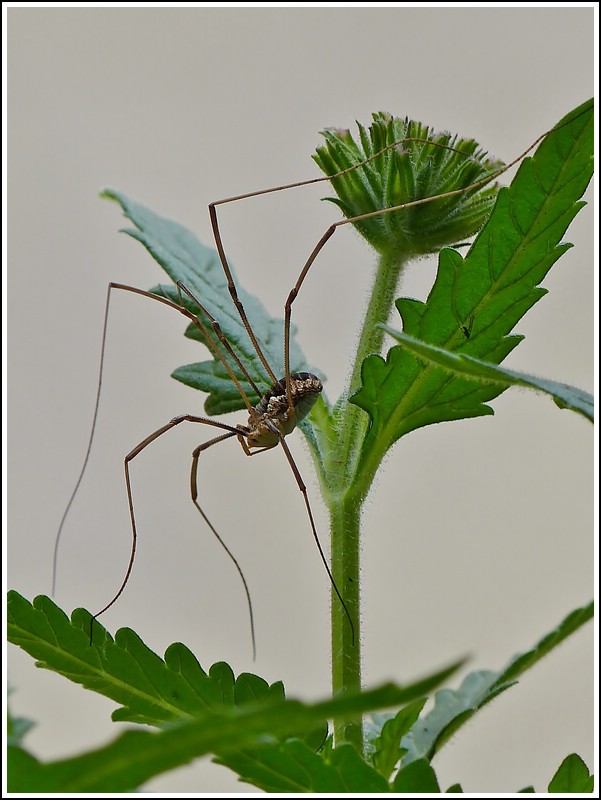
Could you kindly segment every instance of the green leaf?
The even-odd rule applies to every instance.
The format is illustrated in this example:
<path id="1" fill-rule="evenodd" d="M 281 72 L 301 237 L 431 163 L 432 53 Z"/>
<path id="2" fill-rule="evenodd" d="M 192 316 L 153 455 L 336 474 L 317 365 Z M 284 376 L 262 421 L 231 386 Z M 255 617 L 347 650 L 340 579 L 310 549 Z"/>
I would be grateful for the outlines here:
<path id="1" fill-rule="evenodd" d="M 384 723 L 379 735 L 374 744 L 373 762 L 378 771 L 388 780 L 397 764 L 406 751 L 399 746 L 402 739 L 409 731 L 415 723 L 425 704 L 427 698 L 422 698 L 400 710 L 395 716 Z"/>
<path id="2" fill-rule="evenodd" d="M 56 671 L 71 680 L 114 700 L 123 705 L 113 713 L 113 719 L 156 725 L 183 718 L 199 716 L 226 708 L 239 707 L 249 704 L 282 701 L 284 688 L 279 682 L 270 686 L 258 676 L 243 673 L 236 681 L 230 667 L 223 663 L 214 664 L 207 675 L 189 649 L 179 642 L 167 647 L 164 661 L 149 649 L 133 631 L 125 628 L 117 631 L 114 639 L 98 622 L 94 623 L 92 645 L 89 640 L 90 614 L 82 609 L 75 609 L 70 622 L 66 614 L 47 597 L 37 597 L 32 604 L 12 590 L 8 595 L 8 638 L 38 660 L 38 666 Z"/>
<path id="3" fill-rule="evenodd" d="M 56 671 L 71 680 L 121 703 L 123 707 L 113 714 L 114 719 L 157 724 L 248 705 L 277 703 L 283 701 L 284 691 L 280 681 L 271 686 L 258 676 L 244 672 L 235 680 L 231 667 L 221 662 L 213 665 L 207 675 L 191 651 L 179 642 L 167 647 L 164 661 L 147 647 L 133 630 L 125 628 L 118 630 L 114 639 L 98 622 L 94 622 L 92 645 L 89 640 L 90 613 L 82 609 L 75 609 L 71 619 L 45 595 L 35 598 L 33 605 L 14 590 L 8 594 L 8 639 L 38 660 L 38 666 Z M 395 705 L 412 701 L 446 679 L 460 664 L 455 664 L 447 669 L 418 681 L 405 689 L 391 688 L 390 702 L 383 705 Z M 363 710 L 363 701 L 359 700 L 357 711 Z"/>
<path id="4" fill-rule="evenodd" d="M 592 793 L 594 789 L 594 776 L 590 774 L 587 766 L 583 760 L 577 754 L 573 753 L 565 758 L 549 784 L 548 789 L 548 793 Z"/>
<path id="5" fill-rule="evenodd" d="M 449 372 L 466 376 L 488 384 L 495 384 L 500 387 L 521 386 L 551 395 L 559 408 L 567 408 L 581 414 L 592 422 L 594 418 L 594 397 L 585 391 L 573 386 L 515 371 L 488 363 L 464 354 L 453 353 L 406 335 L 387 326 L 381 326 L 385 331 L 400 343 L 402 347 L 424 360 L 442 367 Z"/>
<path id="6" fill-rule="evenodd" d="M 388 782 L 363 760 L 351 745 L 343 744 L 325 754 L 314 753 L 306 744 L 297 740 L 288 740 L 279 744 L 263 744 L 255 748 L 234 752 L 215 758 L 216 762 L 228 767 L 240 775 L 241 780 L 269 792 L 355 793 L 360 792 L 389 792 Z"/>
<path id="7" fill-rule="evenodd" d="M 399 771 L 393 783 L 393 791 L 400 793 L 440 793 L 440 787 L 435 773 L 429 762 L 423 758 L 410 763 Z"/>
<path id="8" fill-rule="evenodd" d="M 281 682 L 270 685 L 257 676 L 244 673 L 236 679 L 227 663 L 214 664 L 207 675 L 187 647 L 176 642 L 167 649 L 164 661 L 146 647 L 133 631 L 121 628 L 114 638 L 95 621 L 92 645 L 89 640 L 90 614 L 78 608 L 70 619 L 47 597 L 37 597 L 33 605 L 13 590 L 8 595 L 8 638 L 38 660 L 38 666 L 53 670 L 82 685 L 123 704 L 112 719 L 162 725 L 168 723 L 161 735 L 131 730 L 103 748 L 74 758 L 43 765 L 17 747 L 13 753 L 14 791 L 127 791 L 135 788 L 153 776 L 207 753 L 223 754 L 242 748 L 247 749 L 281 738 L 304 736 L 314 743 L 318 735 L 323 743 L 326 719 L 353 719 L 364 712 L 408 704 L 434 689 L 461 666 L 460 662 L 402 688 L 393 684 L 312 704 L 285 699 Z M 360 769 L 347 754 L 332 755 L 330 761 L 342 776 Z M 363 786 L 370 780 L 382 782 L 377 773 L 365 764 Z"/>
<path id="9" fill-rule="evenodd" d="M 266 736 L 275 734 L 283 738 L 297 730 L 329 717 L 352 716 L 359 707 L 363 710 L 397 701 L 399 694 L 395 687 L 388 686 L 350 698 L 340 698 L 310 705 L 291 700 L 263 709 L 215 714 L 209 718 L 178 722 L 158 732 L 131 730 L 122 734 L 105 747 L 68 759 L 42 764 L 23 751 L 15 752 L 11 788 L 15 792 L 117 792 L 132 791 L 153 777 L 209 753 L 223 754 L 240 750 L 257 743 Z M 331 757 L 332 770 L 326 764 L 318 765 L 312 752 L 301 742 L 283 747 L 283 752 L 301 761 L 296 770 L 310 770 L 306 780 L 355 780 L 363 787 L 377 787 L 365 791 L 381 791 L 387 783 L 356 754 L 352 754 L 344 747 L 333 751 Z M 287 769 L 291 762 L 286 758 Z"/>
<path id="10" fill-rule="evenodd" d="M 229 294 L 226 277 L 217 252 L 199 242 L 193 234 L 180 224 L 160 216 L 115 190 L 107 189 L 101 195 L 117 202 L 126 216 L 137 228 L 122 231 L 141 242 L 174 282 L 181 281 L 198 299 L 219 323 L 225 336 L 262 393 L 271 387 L 271 383 L 257 355 Z M 219 359 L 214 359 L 212 371 L 194 364 L 177 369 L 172 375 L 187 384 L 211 393 L 205 406 L 207 414 L 219 414 L 246 408 L 237 390 Z M 283 321 L 270 316 L 258 298 L 245 291 L 236 281 L 238 293 L 265 356 L 276 376 L 283 376 Z M 239 379 L 245 384 L 251 402 L 256 402 L 258 398 L 231 357 L 213 332 L 210 323 L 197 306 L 185 295 L 182 299 L 185 307 L 199 316 L 215 348 L 227 359 Z M 290 353 L 292 371 L 314 371 L 308 366 L 300 349 L 292 337 Z M 176 286 L 162 285 L 150 290 L 155 294 L 167 297 L 178 305 L 181 301 Z M 191 323 L 185 333 L 190 338 L 204 342 L 206 337 Z"/>
<path id="11" fill-rule="evenodd" d="M 10 741 L 7 750 L 7 787 L 9 792 L 22 792 L 29 791 L 28 786 L 30 785 L 42 787 L 38 791 L 49 791 L 44 785 L 42 777 L 44 766 L 36 758 L 20 747 Z"/>
<path id="12" fill-rule="evenodd" d="M 212 415 L 240 410 L 240 395 L 223 364 L 217 360 L 191 363 L 177 368 L 172 372 L 172 377 L 190 387 L 208 394 L 204 407 L 207 414 Z M 256 405 L 259 399 L 252 387 L 245 379 L 239 381 L 252 404 Z"/>
<path id="13" fill-rule="evenodd" d="M 463 789 L 459 783 L 458 783 L 451 785 L 446 791 L 446 793 L 463 793 Z"/>
<path id="14" fill-rule="evenodd" d="M 504 682 L 513 681 L 534 665 L 571 635 L 578 631 L 584 624 L 594 617 L 594 603 L 592 602 L 571 612 L 558 626 L 545 636 L 530 650 L 524 653 L 516 655 L 502 671 L 500 681 Z"/>
<path id="15" fill-rule="evenodd" d="M 416 722 L 411 731 L 402 739 L 401 744 L 408 752 L 403 758 L 404 764 L 423 758 L 431 759 L 444 743 L 481 708 L 515 683 L 517 678 L 536 663 L 593 617 L 593 602 L 572 612 L 552 631 L 544 637 L 528 652 L 516 655 L 505 668 L 497 672 L 482 670 L 470 673 L 464 680 L 458 690 L 444 689 L 436 692 L 434 709 Z"/>
<path id="16" fill-rule="evenodd" d="M 406 334 L 449 351 L 457 351 L 494 364 L 500 363 L 523 337 L 509 334 L 519 320 L 547 291 L 538 286 L 553 264 L 570 245 L 560 242 L 569 224 L 583 204 L 578 201 L 592 176 L 593 104 L 589 101 L 568 115 L 544 140 L 533 157 L 524 160 L 510 187 L 500 190 L 493 212 L 464 259 L 459 253 L 448 249 L 440 252 L 437 278 L 426 303 L 407 298 L 396 301 Z M 362 367 L 362 385 L 350 400 L 370 414 L 371 426 L 363 445 L 362 464 L 372 472 L 386 450 L 401 436 L 424 425 L 494 413 L 485 403 L 504 391 L 497 385 L 486 385 L 462 376 L 451 375 L 445 370 L 424 361 L 396 345 L 389 352 L 385 360 L 376 354 L 366 358 Z"/>

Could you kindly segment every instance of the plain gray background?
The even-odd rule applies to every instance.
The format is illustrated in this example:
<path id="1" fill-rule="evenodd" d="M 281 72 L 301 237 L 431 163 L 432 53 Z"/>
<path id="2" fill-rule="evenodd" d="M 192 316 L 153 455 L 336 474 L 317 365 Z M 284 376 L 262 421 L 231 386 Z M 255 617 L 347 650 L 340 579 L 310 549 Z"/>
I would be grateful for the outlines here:
<path id="1" fill-rule="evenodd" d="M 206 205 L 213 199 L 318 174 L 310 158 L 325 126 L 349 127 L 380 109 L 474 137 L 497 156 L 509 160 L 593 92 L 593 11 L 589 8 L 337 8 L 9 9 L 9 18 L 10 562 L 10 585 L 28 597 L 49 592 L 54 534 L 83 459 L 94 401 L 106 285 L 110 279 L 148 288 L 163 276 L 140 245 L 116 233 L 124 221 L 117 207 L 96 195 L 107 184 L 193 229 L 203 242 L 212 243 Z M 394 447 L 365 506 L 363 551 L 365 684 L 410 680 L 469 653 L 472 668 L 499 668 L 517 651 L 528 647 L 592 595 L 592 436 L 586 421 L 529 392 L 510 391 L 494 403 L 496 416 L 419 430 Z M 245 569 L 257 615 L 258 659 L 251 660 L 246 608 L 237 576 L 189 502 L 188 477 L 191 450 L 209 433 L 185 425 L 153 445 L 134 464 L 133 476 L 140 531 L 139 552 L 127 592 L 101 621 L 112 631 L 130 625 L 160 654 L 171 641 L 185 641 L 206 667 L 218 659 L 285 683 L 289 696 L 318 699 L 329 689 L 328 582 L 313 544 L 299 493 L 279 451 L 246 460 L 234 440 L 202 457 L 204 503 Z M 121 459 L 141 438 L 180 412 L 202 413 L 203 398 L 168 377 L 173 367 L 205 357 L 183 336 L 182 319 L 148 300 L 125 295 L 114 297 L 99 422 L 90 466 L 63 535 L 57 601 L 68 610 L 81 605 L 95 611 L 108 601 L 121 581 L 131 544 Z M 589 625 L 470 724 L 434 761 L 443 787 L 460 780 L 466 792 L 511 791 L 532 783 L 542 790 L 564 756 L 573 751 L 592 761 L 592 631 Z M 224 240 L 241 282 L 277 314 L 311 248 L 337 214 L 320 186 L 228 206 L 221 213 Z M 593 210 L 583 209 L 566 236 L 575 245 L 544 282 L 550 292 L 516 328 L 527 337 L 507 365 L 592 389 L 593 271 L 592 240 Z M 332 399 L 343 389 L 357 324 L 368 293 L 374 256 L 355 233 L 345 228 L 329 243 L 293 309 L 307 359 L 328 375 L 327 392 Z M 39 720 L 28 745 L 43 758 L 63 757 L 105 743 L 118 731 L 108 718 L 115 704 L 34 667 L 31 659 L 11 646 L 12 711 Z M 222 768 L 203 760 L 148 785 L 150 791 L 226 792 L 245 788 Z M 412 264 L 399 293 L 425 299 L 435 273 L 435 261 Z M 289 440 L 311 492 L 322 537 L 327 523 L 301 436 Z"/>

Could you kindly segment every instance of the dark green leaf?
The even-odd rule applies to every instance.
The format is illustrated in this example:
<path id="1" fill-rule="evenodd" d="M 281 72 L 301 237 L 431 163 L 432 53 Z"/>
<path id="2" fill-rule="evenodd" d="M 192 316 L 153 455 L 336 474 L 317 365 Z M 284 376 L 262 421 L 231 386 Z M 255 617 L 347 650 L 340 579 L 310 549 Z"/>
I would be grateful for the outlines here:
<path id="1" fill-rule="evenodd" d="M 328 719 L 349 719 L 367 711 L 394 706 L 409 702 L 433 688 L 452 673 L 458 664 L 406 687 L 387 685 L 358 694 L 338 697 L 313 704 L 281 699 L 280 684 L 269 687 L 254 676 L 245 676 L 239 688 L 245 704 L 233 706 L 236 686 L 228 665 L 218 664 L 211 668 L 209 702 L 215 699 L 212 692 L 216 691 L 221 701 L 217 708 L 197 716 L 181 715 L 178 720 L 173 712 L 169 724 L 159 733 L 138 730 L 125 732 L 107 746 L 69 759 L 42 765 L 17 747 L 11 755 L 12 792 L 121 792 L 135 789 L 154 776 L 206 754 L 218 754 L 221 758 L 232 752 L 252 749 L 297 735 L 299 731 L 311 731 Z M 65 638 L 64 624 L 49 613 L 48 629 L 57 633 L 53 646 L 49 645 L 47 636 L 35 644 L 40 631 L 32 635 L 15 622 L 15 613 L 9 614 L 9 632 L 11 640 L 26 644 L 29 651 L 42 648 L 48 666 L 57 661 L 72 679 L 112 696 L 120 673 L 103 675 L 101 662 L 93 675 L 88 662 L 77 652 L 72 656 L 61 651 L 61 643 Z M 354 781 L 367 791 L 381 790 L 386 781 L 354 753 L 324 747 L 323 756 L 317 756 L 305 743 L 297 742 L 295 753 L 324 776 L 322 780 Z M 189 676 L 192 698 L 197 695 L 202 673 L 190 663 L 191 654 L 179 644 L 169 649 L 169 660 L 175 674 Z M 130 684 L 132 672 L 128 659 L 122 657 L 123 687 L 119 695 L 135 695 L 138 686 Z M 151 665 L 152 680 L 158 682 L 155 691 L 156 705 L 161 712 L 164 705 L 164 677 Z M 149 652 L 144 655 L 145 667 L 159 657 Z M 148 691 L 142 686 L 143 706 L 149 706 Z M 247 702 L 251 696 L 261 700 L 263 705 Z M 12 612 L 18 601 L 11 592 Z M 289 747 L 281 749 L 286 757 L 290 756 Z M 76 665 L 82 670 L 81 677 L 73 670 Z M 325 769 L 317 765 L 316 758 L 321 758 Z M 137 698 L 128 704 L 132 707 L 141 700 Z M 112 642 L 106 633 L 104 646 Z M 17 618 L 27 616 L 17 609 Z M 170 677 L 169 687 L 177 684 Z M 75 640 L 75 650 L 79 651 L 79 644 Z"/>
<path id="2" fill-rule="evenodd" d="M 211 713 L 217 710 L 254 703 L 281 700 L 284 691 L 280 683 L 269 686 L 258 676 L 243 674 L 236 681 L 228 664 L 214 664 L 207 675 L 189 649 L 180 643 L 171 644 L 165 654 L 165 662 L 149 649 L 134 632 L 128 629 L 119 629 L 114 640 L 98 622 L 94 622 L 93 643 L 89 642 L 90 614 L 82 609 L 75 610 L 71 620 L 48 598 L 40 596 L 31 604 L 17 593 L 10 591 L 8 598 L 8 640 L 21 647 L 38 660 L 38 665 L 60 673 L 71 680 L 121 703 L 123 707 L 114 712 L 113 718 L 118 721 L 130 721 L 155 725 L 174 720 Z"/>
<path id="3" fill-rule="evenodd" d="M 351 744 L 342 744 L 333 750 L 329 758 L 330 763 L 337 771 L 343 783 L 345 792 L 353 794 L 360 792 L 367 793 L 384 792 L 389 791 L 388 783 L 376 770 L 364 761 Z"/>
<path id="4" fill-rule="evenodd" d="M 463 789 L 459 783 L 458 783 L 451 785 L 446 791 L 446 793 L 463 793 Z"/>
<path id="5" fill-rule="evenodd" d="M 401 757 L 406 751 L 400 747 L 401 738 L 407 734 L 417 720 L 427 698 L 421 698 L 400 710 L 395 716 L 384 723 L 379 735 L 374 744 L 373 762 L 378 771 L 388 780 Z"/>
<path id="6" fill-rule="evenodd" d="M 262 705 L 274 701 L 281 701 L 285 699 L 284 688 L 282 683 L 278 682 L 270 686 L 267 682 L 258 676 L 250 673 L 241 673 L 234 685 L 234 692 L 235 704 L 238 706 L 253 704 Z"/>
<path id="7" fill-rule="evenodd" d="M 421 759 L 410 763 L 399 771 L 393 783 L 393 789 L 395 792 L 408 794 L 415 793 L 440 793 L 440 787 L 435 773 L 429 762 L 425 759 Z"/>
<path id="8" fill-rule="evenodd" d="M 574 753 L 567 756 L 562 763 L 549 784 L 548 789 L 548 793 L 592 793 L 594 789 L 594 776 L 590 774 L 587 766 L 583 760 L 576 754 Z"/>
<path id="9" fill-rule="evenodd" d="M 235 716 L 217 713 L 214 718 L 177 723 L 159 732 L 134 730 L 123 733 L 107 746 L 70 759 L 42 764 L 23 751 L 15 748 L 12 772 L 11 792 L 121 792 L 134 790 L 153 777 L 208 753 L 234 753 L 233 760 L 254 784 L 281 787 L 280 791 L 311 791 L 301 786 L 319 786 L 321 791 L 386 791 L 388 787 L 383 778 L 357 755 L 350 745 L 335 749 L 327 761 L 314 753 L 304 744 L 296 739 L 275 748 L 259 748 L 263 761 L 255 758 L 245 762 L 245 749 L 263 739 L 268 731 L 276 730 L 282 738 L 290 731 L 330 714 L 334 707 L 327 702 L 313 706 L 303 705 L 295 701 L 288 701 L 280 706 Z"/>
<path id="10" fill-rule="evenodd" d="M 271 387 L 271 383 L 257 355 L 229 294 L 226 277 L 216 251 L 200 243 L 194 235 L 180 224 L 160 216 L 116 191 L 107 189 L 102 195 L 119 203 L 125 215 L 137 228 L 124 230 L 128 235 L 141 242 L 174 282 L 181 281 L 219 323 L 225 336 L 262 393 Z M 260 301 L 237 284 L 238 294 L 267 360 L 276 376 L 283 377 L 283 321 L 270 316 Z M 221 362 L 215 361 L 214 375 L 224 377 L 225 383 L 207 388 L 211 395 L 205 407 L 208 414 L 217 414 L 245 408 L 243 401 Z M 186 308 L 199 316 L 215 348 L 227 359 L 239 379 L 245 381 L 242 373 L 211 329 L 209 321 L 187 296 L 182 301 Z M 306 364 L 304 357 L 293 337 L 291 344 L 291 363 L 293 371 L 312 371 Z M 156 286 L 151 292 L 167 297 L 178 305 L 180 301 L 178 290 L 173 286 Z M 191 323 L 186 330 L 186 336 L 204 342 L 206 337 Z M 173 375 L 191 386 L 195 384 L 186 379 L 191 372 L 185 367 Z"/>
<path id="11" fill-rule="evenodd" d="M 515 656 L 504 669 L 497 672 L 485 670 L 469 673 L 458 690 L 444 689 L 435 693 L 435 704 L 432 710 L 416 722 L 411 731 L 402 739 L 401 744 L 408 752 L 403 758 L 403 764 L 422 758 L 430 759 L 443 744 L 482 707 L 515 683 L 518 677 L 593 617 L 593 603 L 572 612 L 564 619 L 557 628 L 544 637 L 528 652 Z"/>
<path id="12" fill-rule="evenodd" d="M 49 791 L 44 785 L 42 776 L 44 767 L 36 758 L 20 747 L 10 742 L 7 748 L 7 785 L 8 791 L 16 793 L 29 791 L 28 787 L 32 785 L 40 788 L 36 791 Z"/>
<path id="13" fill-rule="evenodd" d="M 502 684 L 513 681 L 536 663 L 571 635 L 576 632 L 587 622 L 594 617 L 594 604 L 591 600 L 589 604 L 573 611 L 553 630 L 545 636 L 530 650 L 513 658 L 501 673 L 498 683 Z"/>
<path id="14" fill-rule="evenodd" d="M 144 645 L 133 631 L 122 628 L 113 638 L 99 623 L 94 624 L 92 645 L 89 641 L 90 615 L 81 609 L 74 611 L 72 621 L 47 597 L 37 597 L 33 605 L 11 590 L 8 597 L 8 639 L 38 659 L 38 665 L 53 670 L 122 704 L 112 718 L 159 725 L 169 723 L 160 735 L 131 730 L 103 748 L 72 759 L 41 765 L 18 748 L 14 754 L 15 791 L 61 791 L 65 792 L 124 791 L 134 789 L 153 776 L 202 755 L 252 748 L 265 742 L 302 735 L 317 745 L 317 726 L 321 743 L 326 733 L 324 724 L 327 719 L 351 719 L 367 711 L 410 703 L 444 682 L 462 663 L 458 663 L 403 688 L 390 684 L 369 691 L 343 696 L 310 705 L 283 699 L 283 687 L 279 682 L 270 686 L 258 676 L 243 674 L 236 680 L 228 664 L 217 663 L 206 674 L 190 651 L 178 642 L 167 649 L 164 662 Z M 360 769 L 351 757 L 324 747 L 322 752 L 341 775 Z M 361 785 L 380 779 L 366 764 Z"/>
<path id="15" fill-rule="evenodd" d="M 313 751 L 316 752 L 318 751 L 325 752 L 330 738 L 329 733 L 329 725 L 326 723 L 321 724 L 309 731 L 301 740 Z"/>
<path id="16" fill-rule="evenodd" d="M 220 362 L 214 360 L 194 363 L 176 368 L 172 373 L 172 377 L 190 387 L 208 394 L 204 407 L 207 414 L 212 415 L 240 410 L 240 395 L 223 366 Z M 255 405 L 259 399 L 252 387 L 247 381 L 241 380 L 240 382 L 251 403 Z"/>
<path id="17" fill-rule="evenodd" d="M 503 388 L 510 386 L 521 386 L 551 395 L 559 407 L 570 409 L 581 414 L 592 422 L 594 418 L 594 397 L 589 393 L 570 385 L 515 371 L 488 363 L 464 354 L 453 353 L 410 337 L 387 326 L 382 326 L 385 331 L 399 342 L 406 349 L 424 360 L 442 367 L 449 372 L 466 376 L 488 384 L 496 384 Z"/>
<path id="18" fill-rule="evenodd" d="M 337 792 L 342 790 L 336 771 L 305 744 L 297 740 L 289 740 L 279 744 L 264 744 L 252 749 L 235 751 L 213 759 L 218 763 L 227 767 L 239 775 L 241 781 L 255 786 L 267 792 L 282 792 L 286 793 L 307 792 Z"/>
<path id="19" fill-rule="evenodd" d="M 453 250 L 443 250 L 440 254 L 437 278 L 426 303 L 406 298 L 396 301 L 406 334 L 449 351 L 457 351 L 494 364 L 500 363 L 523 337 L 509 334 L 519 320 L 546 292 L 539 285 L 553 264 L 569 246 L 561 241 L 567 227 L 582 205 L 579 200 L 592 175 L 593 108 L 592 100 L 572 112 L 544 140 L 533 157 L 524 160 L 510 187 L 501 190 L 491 216 L 465 258 Z M 504 388 L 492 384 L 486 385 L 462 376 L 450 376 L 446 370 L 424 362 L 397 345 L 389 351 L 386 361 L 377 355 L 370 356 L 363 362 L 361 387 L 351 399 L 371 416 L 371 427 L 363 446 L 362 463 L 372 464 L 401 436 L 421 426 L 443 421 L 491 414 L 492 410 L 485 403 L 498 395 Z"/>
<path id="20" fill-rule="evenodd" d="M 323 755 L 315 753 L 305 744 L 297 740 L 289 740 L 279 744 L 263 744 L 256 748 L 233 752 L 215 759 L 219 763 L 228 767 L 240 775 L 240 779 L 269 792 L 354 793 L 388 792 L 389 788 L 385 779 L 362 759 L 351 745 L 344 744 Z"/>

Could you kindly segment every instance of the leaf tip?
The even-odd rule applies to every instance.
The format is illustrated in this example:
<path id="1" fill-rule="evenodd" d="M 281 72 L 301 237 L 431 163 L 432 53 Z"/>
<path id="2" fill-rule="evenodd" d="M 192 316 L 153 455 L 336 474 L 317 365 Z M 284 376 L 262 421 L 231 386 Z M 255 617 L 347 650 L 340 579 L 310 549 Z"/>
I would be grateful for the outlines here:
<path id="1" fill-rule="evenodd" d="M 101 189 L 98 196 L 102 199 L 107 199 L 119 203 L 119 193 L 114 189 L 110 187 L 106 187 Z"/>

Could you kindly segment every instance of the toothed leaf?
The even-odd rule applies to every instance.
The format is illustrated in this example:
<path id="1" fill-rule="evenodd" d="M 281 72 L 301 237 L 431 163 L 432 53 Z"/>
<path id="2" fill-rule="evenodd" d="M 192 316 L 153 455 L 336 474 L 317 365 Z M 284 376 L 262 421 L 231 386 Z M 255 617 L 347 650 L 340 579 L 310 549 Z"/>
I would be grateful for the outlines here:
<path id="1" fill-rule="evenodd" d="M 383 326 L 384 330 L 401 344 L 407 350 L 423 360 L 442 367 L 449 372 L 475 379 L 485 384 L 495 384 L 500 387 L 521 386 L 550 395 L 559 407 L 573 410 L 590 420 L 594 421 L 594 398 L 590 393 L 573 386 L 496 366 L 464 354 L 453 353 L 406 335 L 387 326 Z"/>
<path id="2" fill-rule="evenodd" d="M 589 101 L 572 112 L 544 139 L 534 156 L 523 161 L 510 187 L 501 190 L 491 216 L 464 259 L 458 252 L 447 249 L 440 252 L 437 278 L 426 303 L 404 297 L 396 302 L 405 334 L 452 352 L 456 351 L 493 364 L 499 364 L 523 338 L 510 333 L 516 323 L 546 292 L 539 285 L 553 264 L 569 246 L 560 242 L 570 222 L 583 205 L 579 200 L 592 175 L 593 107 Z M 449 375 L 448 371 L 421 359 L 399 346 L 394 346 L 385 359 L 377 355 L 366 357 L 362 367 L 362 385 L 350 400 L 365 410 L 371 418 L 371 427 L 364 442 L 362 462 L 373 463 L 401 436 L 420 427 L 439 422 L 491 414 L 492 410 L 486 403 L 502 392 L 504 387 L 472 380 L 466 376 Z"/>
<path id="3" fill-rule="evenodd" d="M 505 668 L 497 672 L 482 670 L 470 673 L 464 680 L 459 690 L 443 689 L 434 694 L 435 706 L 431 711 L 417 721 L 410 732 L 402 739 L 401 744 L 408 752 L 403 758 L 403 764 L 422 758 L 432 758 L 435 752 L 464 724 L 480 709 L 501 693 L 515 684 L 518 677 L 530 668 L 593 617 L 593 603 L 571 612 L 557 627 L 544 637 L 530 650 L 513 658 Z"/>
<path id="4" fill-rule="evenodd" d="M 224 335 L 262 394 L 270 388 L 272 383 L 253 346 L 230 296 L 224 271 L 217 252 L 201 243 L 190 231 L 180 224 L 161 216 L 114 190 L 104 190 L 103 196 L 118 202 L 126 217 L 137 227 L 124 229 L 125 233 L 142 243 L 148 251 L 174 282 L 181 281 L 218 322 Z M 284 376 L 283 357 L 283 320 L 271 316 L 258 298 L 244 290 L 236 280 L 238 293 L 266 359 L 278 379 Z M 210 382 L 204 381 L 205 373 L 195 374 L 195 364 L 180 368 L 173 373 L 174 377 L 188 385 L 210 391 L 205 407 L 207 414 L 214 415 L 245 408 L 244 402 L 222 363 L 209 347 L 215 365 L 212 372 L 224 380 Z M 211 322 L 187 295 L 180 296 L 177 287 L 169 285 L 161 285 L 153 288 L 150 292 L 166 297 L 176 304 L 182 303 L 190 311 L 198 316 L 207 333 L 206 337 L 192 322 L 186 326 L 186 336 L 204 343 L 208 337 L 214 346 L 229 363 L 239 380 L 249 387 L 241 371 L 211 328 Z M 290 353 L 292 371 L 314 371 L 308 365 L 298 345 L 292 335 Z"/>

